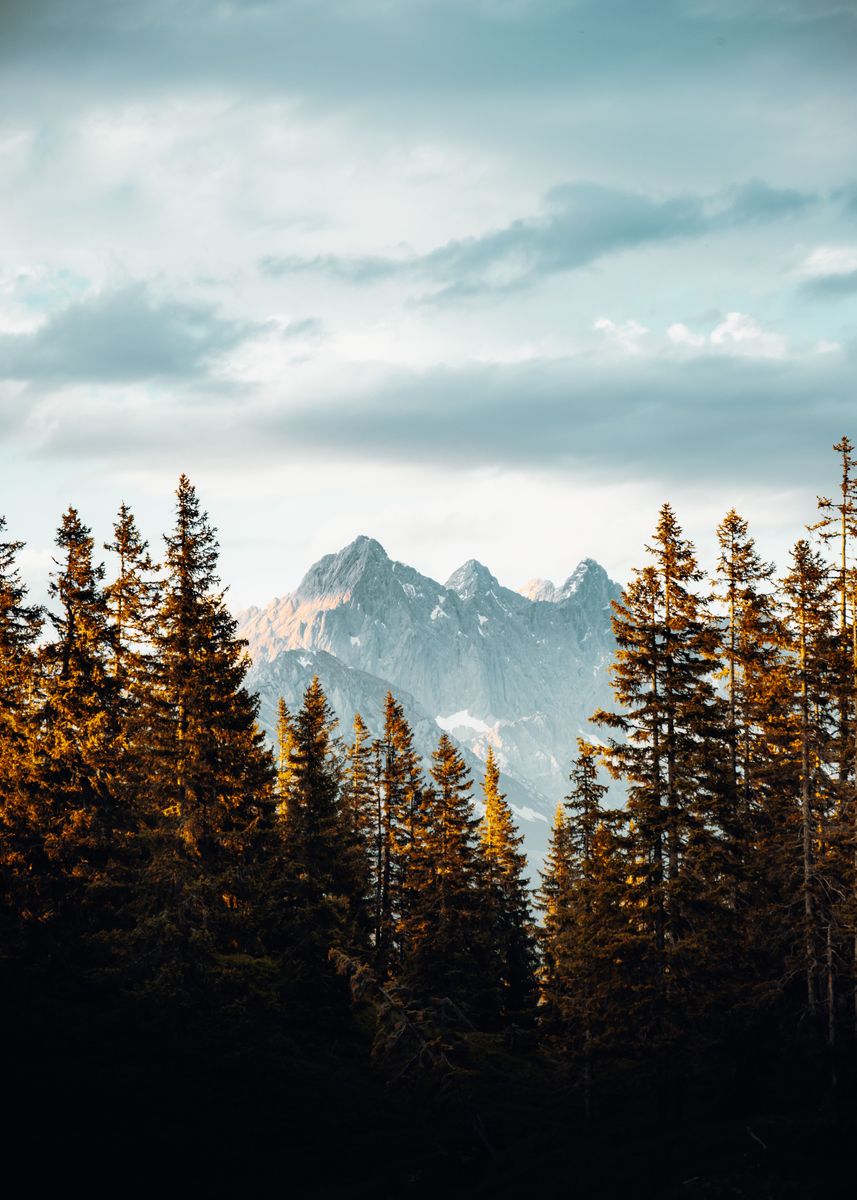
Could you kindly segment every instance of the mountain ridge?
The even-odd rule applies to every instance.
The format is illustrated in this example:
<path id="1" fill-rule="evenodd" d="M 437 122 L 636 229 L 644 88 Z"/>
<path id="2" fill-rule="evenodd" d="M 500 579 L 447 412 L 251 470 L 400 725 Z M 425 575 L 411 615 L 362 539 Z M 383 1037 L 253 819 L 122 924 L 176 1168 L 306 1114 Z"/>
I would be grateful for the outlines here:
<path id="1" fill-rule="evenodd" d="M 277 690 L 287 683 L 294 704 L 298 676 L 310 669 L 300 666 L 300 653 L 320 655 L 313 663 L 343 725 L 358 710 L 372 729 L 376 715 L 362 707 L 376 705 L 380 687 L 405 696 L 419 719 L 431 722 L 421 736 L 426 754 L 442 729 L 451 734 L 477 767 L 491 745 L 511 788 L 521 790 L 518 807 L 536 814 L 539 826 L 550 818 L 555 801 L 567 790 L 567 774 L 578 736 L 596 733 L 586 727 L 589 714 L 610 700 L 607 669 L 614 652 L 609 609 L 620 588 L 594 559 L 584 559 L 558 589 L 548 582 L 549 597 L 532 598 L 503 586 L 486 565 L 469 558 L 443 584 L 390 557 L 377 539 L 362 535 L 338 551 L 324 556 L 308 569 L 294 592 L 238 614 L 239 632 L 248 640 L 253 666 L 249 683 L 261 693 L 263 722 L 271 733 Z"/>

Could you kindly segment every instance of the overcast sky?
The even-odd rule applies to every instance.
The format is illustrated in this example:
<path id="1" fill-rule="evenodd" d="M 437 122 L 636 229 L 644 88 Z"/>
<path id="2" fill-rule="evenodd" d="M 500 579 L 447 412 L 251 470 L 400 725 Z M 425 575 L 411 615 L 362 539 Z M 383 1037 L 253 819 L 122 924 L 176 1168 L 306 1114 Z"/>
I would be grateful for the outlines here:
<path id="1" fill-rule="evenodd" d="M 157 550 L 179 471 L 189 472 L 221 534 L 223 574 L 236 607 L 290 591 L 312 560 L 366 532 L 422 571 L 444 579 L 464 558 L 477 557 L 513 588 L 535 574 L 561 581 L 588 554 L 623 580 L 668 498 L 708 559 L 716 523 L 731 504 L 748 516 L 765 553 L 781 557 L 836 476 L 831 444 L 846 430 L 857 437 L 857 5 L 852 0 L 74 0 L 4 0 L 0 6 L 0 505 L 13 535 L 28 541 L 24 568 L 40 595 L 60 513 L 73 502 L 103 542 L 119 501 L 129 501 Z"/>

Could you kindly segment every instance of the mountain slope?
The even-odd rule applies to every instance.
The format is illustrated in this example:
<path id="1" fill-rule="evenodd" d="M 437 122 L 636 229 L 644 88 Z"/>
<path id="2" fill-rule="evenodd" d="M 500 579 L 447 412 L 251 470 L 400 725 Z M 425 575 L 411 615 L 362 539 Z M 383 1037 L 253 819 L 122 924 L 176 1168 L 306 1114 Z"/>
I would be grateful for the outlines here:
<path id="1" fill-rule="evenodd" d="M 255 665 L 253 678 L 263 697 L 263 712 L 275 702 L 278 673 L 297 671 L 292 654 L 274 669 L 283 652 L 310 651 L 332 656 L 318 659 L 320 679 L 328 692 L 341 691 L 340 703 L 330 695 L 341 719 L 350 721 L 345 696 L 360 696 L 367 686 L 365 679 L 346 680 L 345 670 L 363 673 L 401 697 L 408 693 L 424 718 L 436 722 L 432 737 L 443 727 L 480 760 L 491 742 L 502 769 L 531 793 L 540 793 L 542 814 L 563 794 L 577 736 L 586 731 L 588 714 L 610 698 L 606 669 L 614 653 L 609 604 L 620 592 L 596 561 L 585 559 L 561 587 L 535 580 L 536 599 L 503 587 L 485 565 L 469 559 L 443 585 L 390 558 L 376 540 L 362 536 L 336 554 L 327 555 L 311 567 L 294 593 L 239 615 L 242 635 L 248 639 Z M 360 709 L 365 720 L 373 726 L 373 712 Z"/>
<path id="2" fill-rule="evenodd" d="M 273 739 L 276 724 L 278 699 L 282 697 L 293 713 L 299 708 L 307 687 L 316 674 L 320 679 L 328 699 L 339 720 L 338 735 L 349 740 L 355 712 L 360 712 L 373 737 L 381 733 L 386 693 L 392 689 L 405 712 L 413 733 L 415 748 L 428 767 L 441 731 L 435 721 L 409 692 L 369 673 L 346 665 L 326 651 L 285 650 L 269 660 L 255 663 L 248 677 L 248 686 L 260 695 L 260 716 L 262 724 Z M 526 835 L 527 844 L 535 860 L 546 849 L 551 807 L 544 797 L 525 781 L 503 774 L 500 787 L 506 794 Z M 473 795 L 478 807 L 481 799 L 480 782 L 484 771 L 480 759 L 467 744 L 457 741 L 474 779 Z"/>

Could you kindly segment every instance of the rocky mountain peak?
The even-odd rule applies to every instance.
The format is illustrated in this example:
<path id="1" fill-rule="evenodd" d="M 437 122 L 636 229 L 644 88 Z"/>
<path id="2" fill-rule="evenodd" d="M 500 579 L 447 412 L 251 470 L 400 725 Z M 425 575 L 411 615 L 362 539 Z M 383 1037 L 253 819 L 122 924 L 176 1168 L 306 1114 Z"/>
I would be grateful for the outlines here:
<path id="1" fill-rule="evenodd" d="M 555 598 L 560 601 L 574 597 L 586 601 L 590 600 L 602 602 L 611 598 L 615 593 L 615 587 L 604 568 L 592 558 L 584 558 L 556 593 Z"/>
<path id="2" fill-rule="evenodd" d="M 295 597 L 302 602 L 327 597 L 346 597 L 352 595 L 356 587 L 366 578 L 388 574 L 392 567 L 392 562 L 381 544 L 377 540 L 361 534 L 351 543 L 336 553 L 326 555 L 310 568 L 297 589 Z"/>
<path id="3" fill-rule="evenodd" d="M 448 590 L 456 592 L 462 600 L 467 601 L 480 594 L 486 594 L 492 591 L 496 593 L 500 591 L 500 583 L 487 567 L 474 559 L 469 559 L 450 576 L 445 585 Z"/>
<path id="4" fill-rule="evenodd" d="M 556 588 L 552 581 L 535 577 L 527 582 L 519 591 L 526 598 L 533 601 L 554 602 L 559 598 Z"/>

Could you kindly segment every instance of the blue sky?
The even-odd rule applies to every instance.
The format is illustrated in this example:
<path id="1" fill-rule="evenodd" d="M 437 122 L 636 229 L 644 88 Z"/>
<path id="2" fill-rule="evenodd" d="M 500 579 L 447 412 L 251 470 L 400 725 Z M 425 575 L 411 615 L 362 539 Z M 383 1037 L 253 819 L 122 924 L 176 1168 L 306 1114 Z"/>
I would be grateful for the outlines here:
<path id="1" fill-rule="evenodd" d="M 58 515 L 73 501 L 103 541 L 119 500 L 131 502 L 153 543 L 170 520 L 171 490 L 181 469 L 192 474 L 222 535 L 223 572 L 238 606 L 290 590 L 310 561 L 365 531 L 393 554 L 442 579 L 467 556 L 482 558 L 511 587 L 536 574 L 563 578 L 585 554 L 599 558 L 620 579 L 639 558 L 660 502 L 669 497 L 708 560 L 714 524 L 733 503 L 749 518 L 766 553 L 781 558 L 835 475 L 830 445 L 847 429 L 857 440 L 857 5 L 823 0 L 564 0 L 238 0 L 8 1 L 0 8 L 0 430 L 0 510 L 28 545 L 26 570 L 41 589 Z"/>

